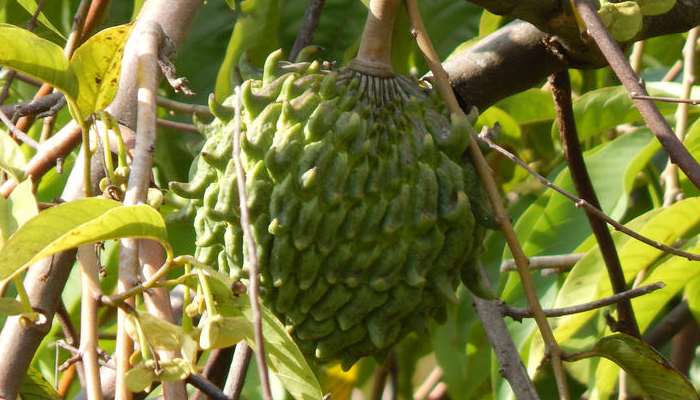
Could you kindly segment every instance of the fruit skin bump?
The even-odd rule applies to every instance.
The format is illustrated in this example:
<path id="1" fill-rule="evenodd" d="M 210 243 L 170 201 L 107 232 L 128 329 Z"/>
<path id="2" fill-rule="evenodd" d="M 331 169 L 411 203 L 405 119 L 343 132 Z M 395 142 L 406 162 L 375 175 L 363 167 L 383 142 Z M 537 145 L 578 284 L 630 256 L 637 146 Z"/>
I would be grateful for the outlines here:
<path id="1" fill-rule="evenodd" d="M 334 69 L 325 62 L 283 62 L 281 50 L 267 57 L 262 75 L 247 80 L 242 84 L 241 159 L 245 172 L 246 192 L 260 267 L 261 297 L 281 319 L 305 355 L 322 362 L 339 359 L 347 369 L 360 357 L 384 352 L 410 332 L 427 328 L 430 318 L 441 312 L 447 303 L 457 303 L 455 290 L 461 279 L 480 297 L 491 296 L 481 283 L 476 261 L 490 212 L 475 169 L 465 152 L 469 136 L 468 121 L 448 114 L 437 94 L 404 76 L 375 77 L 349 67 Z M 236 99 L 231 98 L 213 108 L 218 118 L 201 128 L 206 140 L 192 169 L 190 183 L 171 183 L 173 193 L 189 199 L 195 214 L 197 258 L 236 278 L 248 279 L 240 220 L 236 177 L 231 152 L 236 121 L 229 109 Z"/>

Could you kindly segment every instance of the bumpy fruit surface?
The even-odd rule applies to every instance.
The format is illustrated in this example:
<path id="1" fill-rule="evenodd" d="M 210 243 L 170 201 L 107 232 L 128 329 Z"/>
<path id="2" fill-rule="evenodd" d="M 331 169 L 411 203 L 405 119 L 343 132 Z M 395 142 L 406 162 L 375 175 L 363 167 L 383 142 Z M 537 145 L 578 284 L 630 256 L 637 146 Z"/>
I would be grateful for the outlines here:
<path id="1" fill-rule="evenodd" d="M 478 279 L 474 263 L 485 231 L 478 222 L 489 214 L 475 169 L 464 153 L 469 139 L 465 120 L 447 115 L 436 94 L 401 76 L 380 79 L 346 68 L 335 70 L 320 62 L 284 63 L 279 52 L 268 56 L 262 78 L 248 80 L 242 85 L 241 158 L 244 167 L 248 205 L 259 258 L 263 299 L 281 318 L 304 353 L 320 361 L 340 359 L 347 368 L 360 357 L 383 352 L 411 331 L 425 328 L 431 318 L 449 302 L 457 302 L 454 291 L 461 277 L 473 287 Z M 236 121 L 232 113 L 219 113 L 217 120 L 203 128 L 206 140 L 189 182 L 170 185 L 174 193 L 193 200 L 199 259 L 237 278 L 247 278 L 242 232 L 240 228 L 237 179 L 231 153 Z M 223 106 L 232 106 L 234 99 L 229 98 Z"/>

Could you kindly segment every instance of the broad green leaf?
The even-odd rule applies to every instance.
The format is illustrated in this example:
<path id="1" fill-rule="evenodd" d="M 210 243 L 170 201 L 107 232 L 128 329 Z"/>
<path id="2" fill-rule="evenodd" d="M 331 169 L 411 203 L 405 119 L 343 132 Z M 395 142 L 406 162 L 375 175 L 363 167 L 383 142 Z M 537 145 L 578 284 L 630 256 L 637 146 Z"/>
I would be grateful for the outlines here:
<path id="1" fill-rule="evenodd" d="M 44 13 L 40 11 L 36 19 L 43 25 L 64 40 L 67 40 L 65 36 L 55 27 L 45 15 Z M 38 7 L 36 0 L 16 0 L 22 7 L 26 9 L 29 14 L 34 15 Z"/>
<path id="2" fill-rule="evenodd" d="M 494 104 L 507 113 L 520 124 L 525 124 L 537 122 L 554 120 L 556 116 L 555 113 L 552 95 L 549 91 L 538 89 L 530 89 L 508 97 Z"/>
<path id="3" fill-rule="evenodd" d="M 573 106 L 578 133 L 581 141 L 593 136 L 598 135 L 623 123 L 638 122 L 643 120 L 625 88 L 620 86 L 606 87 L 588 92 L 574 101 Z M 682 93 L 680 84 L 671 82 L 647 82 L 646 86 L 650 95 L 665 97 L 680 97 Z M 667 102 L 654 102 L 663 115 L 669 115 L 675 113 L 678 105 Z M 700 90 L 696 88 L 691 94 L 690 98 L 697 98 L 700 94 Z M 698 113 L 698 108 L 690 108 L 691 113 Z"/>
<path id="4" fill-rule="evenodd" d="M 224 60 L 216 80 L 214 93 L 217 101 L 222 103 L 233 91 L 233 87 L 239 83 L 235 77 L 234 69 L 243 53 L 247 50 L 251 57 L 252 62 L 257 65 L 262 65 L 267 55 L 278 46 L 276 38 L 280 15 L 280 0 L 248 0 L 240 4 L 240 14 L 236 21 L 226 52 Z"/>
<path id="5" fill-rule="evenodd" d="M 651 293 L 631 300 L 640 330 L 644 333 L 652 321 L 659 313 L 664 311 L 664 306 L 675 296 L 682 292 L 685 287 L 696 278 L 700 277 L 700 262 L 696 261 L 691 261 L 681 257 L 673 256 L 669 256 L 663 258 L 645 277 L 643 281 L 638 285 L 641 286 L 660 281 L 666 284 L 664 288 Z M 700 253 L 700 237 L 695 237 L 680 248 L 691 253 Z"/>
<path id="6" fill-rule="evenodd" d="M 633 183 L 633 178 L 649 160 L 654 153 L 646 147 L 654 140 L 650 132 L 638 132 L 631 135 L 624 135 L 585 157 L 588 171 L 600 201 L 603 212 L 614 218 L 620 218 L 626 211 L 629 193 Z M 515 226 L 517 235 L 523 239 L 523 248 L 526 254 L 531 256 L 545 254 L 566 254 L 571 252 L 586 238 L 590 235 L 590 229 L 584 211 L 573 204 L 570 200 L 550 190 L 544 196 L 549 196 L 543 211 L 538 206 L 526 211 Z M 567 170 L 563 170 L 554 181 L 555 184 L 571 193 L 576 193 Z M 531 227 L 520 221 L 530 221 Z"/>
<path id="7" fill-rule="evenodd" d="M 62 398 L 53 387 L 34 366 L 30 366 L 25 375 L 20 390 L 20 398 L 24 400 L 61 400 Z"/>
<path id="8" fill-rule="evenodd" d="M 490 34 L 494 32 L 510 20 L 505 16 L 493 14 L 487 10 L 484 10 L 479 21 L 479 36 L 483 37 Z"/>
<path id="9" fill-rule="evenodd" d="M 700 198 L 690 198 L 663 209 L 655 209 L 625 225 L 629 228 L 657 241 L 669 245 L 700 223 Z M 563 307 L 578 304 L 611 295 L 610 285 L 600 253 L 597 247 L 576 264 L 568 276 L 559 292 L 555 307 Z M 639 271 L 652 265 L 662 255 L 661 251 L 616 232 L 614 236 L 623 270 L 628 281 L 633 279 Z M 571 337 L 588 321 L 600 311 L 593 311 L 551 319 L 557 341 L 564 342 Z"/>
<path id="10" fill-rule="evenodd" d="M 692 384 L 679 372 L 666 361 L 662 355 L 642 341 L 631 336 L 623 334 L 616 334 L 602 338 L 590 351 L 591 356 L 598 356 L 607 358 L 625 370 L 638 384 L 645 398 L 652 400 L 685 400 L 700 399 Z"/>
<path id="11" fill-rule="evenodd" d="M 26 30 L 12 25 L 0 24 L 0 65 L 13 69 L 31 76 L 37 79 L 50 84 L 71 98 L 76 98 L 78 93 L 78 86 L 76 77 L 61 47 Z"/>
<path id="12" fill-rule="evenodd" d="M 0 315 L 4 316 L 17 315 L 22 314 L 25 310 L 24 306 L 21 302 L 11 298 L 4 297 L 0 297 Z"/>
<path id="13" fill-rule="evenodd" d="M 299 349 L 287 332 L 284 326 L 270 310 L 261 305 L 262 320 L 265 345 L 266 359 L 269 367 L 276 375 L 290 394 L 297 400 L 316 400 L 323 397 L 319 382 Z M 239 326 L 241 332 L 237 336 L 243 335 L 250 346 L 255 349 L 255 341 L 252 314 L 249 297 L 245 294 L 234 296 L 230 288 L 233 282 L 231 278 L 209 268 L 205 268 L 208 277 L 207 282 L 214 296 L 218 311 L 224 318 L 223 328 L 217 333 L 220 335 Z"/>
<path id="14" fill-rule="evenodd" d="M 665 13 L 672 9 L 676 3 L 676 0 L 635 0 L 639 6 L 642 14 L 646 16 L 657 15 Z"/>
<path id="15" fill-rule="evenodd" d="M 501 130 L 502 140 L 509 142 L 517 142 L 520 140 L 522 132 L 518 121 L 515 120 L 510 114 L 499 108 L 494 106 L 489 108 L 478 116 L 479 117 L 475 124 L 475 128 L 477 129 L 481 126 L 487 126 L 492 127 L 496 123 L 500 124 Z"/>
<path id="16" fill-rule="evenodd" d="M 617 42 L 618 41 L 626 41 L 630 40 L 641 30 L 642 24 L 642 14 L 638 4 L 634 1 L 625 1 L 617 3 L 607 3 L 603 4 L 598 11 L 599 16 Z"/>
<path id="17" fill-rule="evenodd" d="M 35 198 L 33 192 L 33 183 L 28 179 L 18 184 L 6 200 L 0 196 L 0 249 L 4 245 L 5 241 L 24 223 L 38 214 L 38 210 Z"/>
<path id="18" fill-rule="evenodd" d="M 10 173 L 18 183 L 24 178 L 24 169 L 26 161 L 22 152 L 19 146 L 15 140 L 11 138 L 7 132 L 3 130 L 0 130 L 0 168 Z"/>
<path id="19" fill-rule="evenodd" d="M 168 246 L 165 224 L 160 214 L 148 205 L 124 206 L 120 202 L 99 198 L 87 198 L 62 204 L 43 211 L 20 227 L 8 240 L 0 253 L 0 279 L 4 279 L 39 259 L 58 252 L 85 244 L 114 239 L 130 237 L 148 238 L 160 241 L 164 246 Z"/>
<path id="20" fill-rule="evenodd" d="M 117 92 L 123 50 L 133 25 L 129 24 L 112 27 L 103 30 L 91 37 L 76 50 L 71 59 L 70 64 L 78 81 L 78 92 L 76 100 L 80 114 L 84 119 L 94 112 L 102 110 L 110 104 Z"/>

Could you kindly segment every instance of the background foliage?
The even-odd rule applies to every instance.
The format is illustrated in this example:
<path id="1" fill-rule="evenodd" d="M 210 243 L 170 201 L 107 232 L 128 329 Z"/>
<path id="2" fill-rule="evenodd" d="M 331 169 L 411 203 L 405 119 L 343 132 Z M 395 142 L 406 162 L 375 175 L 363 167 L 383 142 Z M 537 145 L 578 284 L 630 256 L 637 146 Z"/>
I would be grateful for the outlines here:
<path id="1" fill-rule="evenodd" d="M 696 253 L 700 252 L 697 236 L 700 220 L 698 192 L 682 173 L 679 181 L 686 199 L 663 209 L 663 187 L 659 178 L 668 160 L 625 91 L 608 68 L 590 70 L 571 70 L 575 117 L 589 172 L 605 213 L 656 240 Z M 612 294 L 584 212 L 567 199 L 547 189 L 507 159 L 490 152 L 487 156 L 501 186 L 518 236 L 528 257 L 580 253 L 584 256 L 570 271 L 532 274 L 544 308 L 564 307 Z M 208 1 L 201 10 L 175 60 L 179 75 L 187 77 L 196 95 L 188 98 L 162 85 L 160 95 L 187 103 L 205 104 L 210 93 L 226 97 L 235 85 L 229 70 L 246 50 L 252 62 L 260 66 L 269 52 L 280 47 L 289 53 L 300 26 L 307 1 L 298 0 L 246 0 L 233 10 L 223 1 Z M 396 390 L 400 397 L 410 398 L 434 367 L 440 367 L 447 394 L 453 399 L 507 398 L 513 394 L 502 377 L 468 293 L 460 287 L 461 305 L 450 308 L 446 324 L 432 326 L 429 337 L 410 335 L 396 348 Z M 536 87 L 504 99 L 482 111 L 475 127 L 500 125 L 496 141 L 561 188 L 574 192 L 559 140 L 552 98 L 545 81 Z M 632 301 L 643 334 L 648 333 L 673 309 L 686 301 L 696 321 L 700 319 L 700 270 L 695 262 L 664 254 L 617 233 L 614 237 L 628 282 L 638 286 L 663 280 L 666 288 Z M 423 19 L 440 56 L 445 59 L 457 49 L 467 48 L 509 21 L 470 3 L 452 0 L 421 1 Z M 314 42 L 324 48 L 317 56 L 343 64 L 353 57 L 366 14 L 366 5 L 356 0 L 327 0 Z M 646 40 L 640 73 L 653 96 L 680 97 L 682 74 L 662 82 L 662 78 L 680 58 L 687 33 L 676 33 Z M 186 181 L 190 163 L 202 139 L 198 134 L 160 127 L 153 169 L 157 185 L 164 189 L 170 181 Z M 559 341 L 568 353 L 597 347 L 605 354 L 608 342 L 595 343 L 611 333 L 603 315 L 615 307 L 550 320 Z M 618 374 L 615 365 L 599 357 L 567 364 L 573 397 L 606 398 L 614 396 Z M 512 337 L 543 399 L 556 397 L 554 382 L 547 367 L 538 371 L 543 345 L 533 320 L 515 321 L 505 318 Z M 511 272 L 500 272 L 500 263 L 511 257 L 499 232 L 491 231 L 485 243 L 482 262 L 500 298 L 511 306 L 526 307 L 518 276 Z M 331 366 L 324 372 L 324 389 L 342 397 L 353 387 L 370 396 L 373 373 L 381 367 L 375 360 L 364 360 L 346 374 Z M 396 71 L 420 77 L 428 70 L 409 32 L 407 16 L 402 11 L 397 20 L 393 60 Z M 78 0 L 54 0 L 45 3 L 43 13 L 55 28 L 40 23 L 35 33 L 63 47 Z M 63 337 L 59 324 L 55 324 L 32 361 L 34 388 L 57 379 L 55 342 Z M 168 236 L 175 255 L 194 253 L 192 223 L 167 219 Z M 34 194 L 39 202 L 49 202 L 60 195 L 67 176 L 52 171 L 42 178 Z M 101 28 L 130 22 L 140 2 L 113 1 Z M 31 16 L 17 0 L 0 0 L 0 22 L 25 27 Z M 76 267 L 63 294 L 63 302 L 74 321 L 79 321 L 79 273 Z M 700 154 L 700 114 L 694 105 L 689 111 L 689 128 L 684 143 L 697 159 Z M 101 282 L 107 294 L 115 288 L 116 246 L 108 241 L 102 257 L 108 274 Z M 30 83 L 15 80 L 10 87 L 6 104 L 31 99 L 37 88 Z M 114 310 L 107 308 L 100 313 L 101 333 L 108 334 L 115 332 Z M 245 391 L 247 398 L 260 398 L 255 369 L 251 367 Z M 672 126 L 676 123 L 677 104 L 658 102 L 659 109 Z M 694 356 L 687 373 L 697 390 L 700 384 L 700 357 Z M 32 195 L 17 188 L 7 203 L 22 204 Z M 159 117 L 191 124 L 189 115 L 173 115 L 159 108 Z M 162 213 L 167 215 L 183 204 L 168 194 Z M 66 108 L 57 113 L 56 126 L 63 126 L 71 117 Z M 26 134 L 39 141 L 42 124 L 34 124 Z M 72 398 L 80 388 L 76 379 L 62 395 Z M 114 342 L 106 337 L 99 345 L 110 354 L 114 349 Z M 668 358 L 672 357 L 671 341 L 657 348 Z M 652 398 L 665 398 L 655 389 L 645 389 Z M 34 151 L 27 146 L 20 146 L 26 160 Z M 59 364 L 70 356 L 65 352 L 58 352 Z M 695 345 L 685 350 L 697 355 L 697 332 Z M 74 155 L 66 158 L 65 169 L 71 167 Z M 651 366 L 646 372 L 659 372 Z M 6 297 L 15 296 L 11 288 Z"/>

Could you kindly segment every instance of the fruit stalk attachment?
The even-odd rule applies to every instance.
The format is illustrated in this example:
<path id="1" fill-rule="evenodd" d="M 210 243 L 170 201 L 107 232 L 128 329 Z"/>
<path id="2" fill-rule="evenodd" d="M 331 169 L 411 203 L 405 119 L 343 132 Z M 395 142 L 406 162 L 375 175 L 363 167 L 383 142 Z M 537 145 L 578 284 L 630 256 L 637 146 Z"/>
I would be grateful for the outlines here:
<path id="1" fill-rule="evenodd" d="M 394 73 L 391 64 L 391 52 L 392 34 L 395 17 L 400 0 L 371 0 L 369 6 L 369 11 L 361 39 L 357 57 L 351 61 L 348 67 L 359 72 L 378 77 L 386 78 L 393 77 Z"/>

